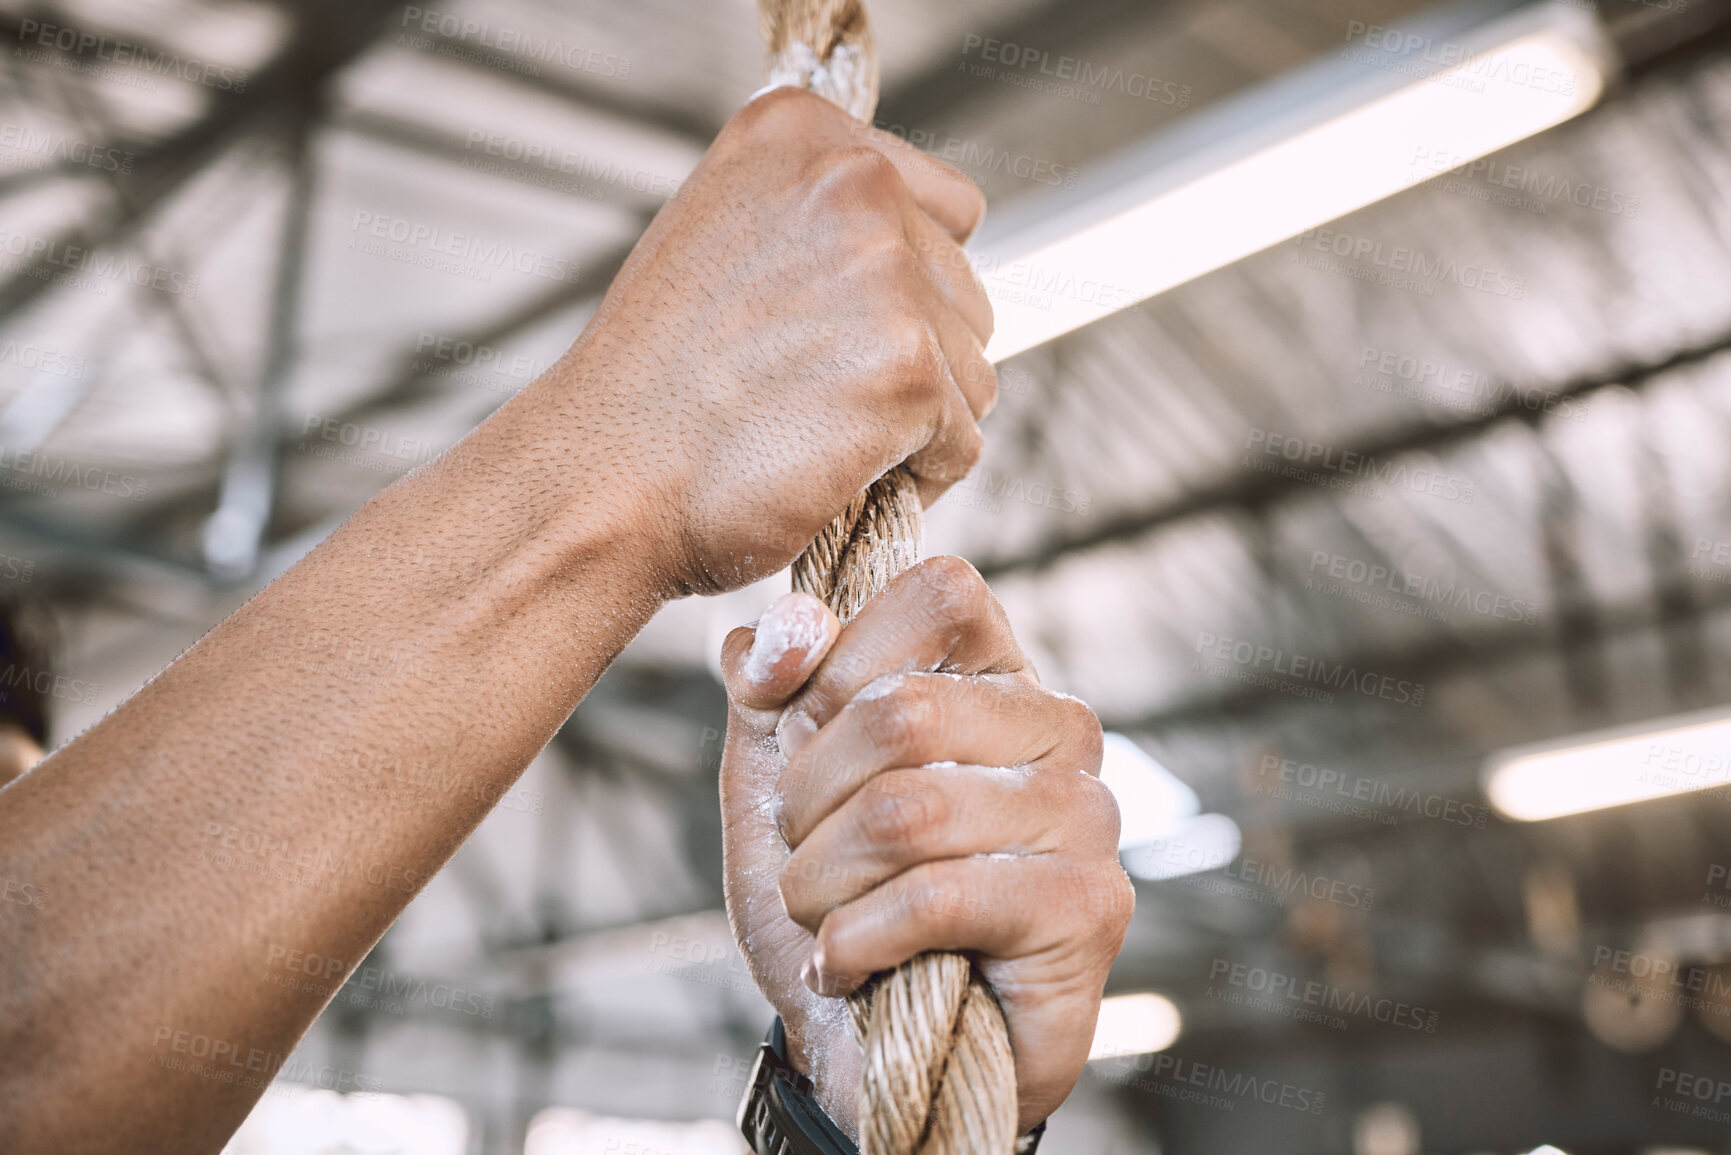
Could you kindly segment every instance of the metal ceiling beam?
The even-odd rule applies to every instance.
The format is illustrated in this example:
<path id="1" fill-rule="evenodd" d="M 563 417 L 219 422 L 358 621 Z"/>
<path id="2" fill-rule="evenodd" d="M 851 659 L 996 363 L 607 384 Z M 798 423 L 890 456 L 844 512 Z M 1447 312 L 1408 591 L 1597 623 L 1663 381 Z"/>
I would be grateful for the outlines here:
<path id="1" fill-rule="evenodd" d="M 1052 0 L 988 30 L 984 35 L 1003 42 L 1035 46 L 1054 57 L 1080 54 L 1083 48 L 1098 44 L 1130 24 L 1148 21 L 1154 10 L 1146 0 L 1101 0 L 1081 5 L 1065 0 Z M 944 53 L 937 64 L 883 94 L 876 117 L 878 123 L 916 125 L 927 124 L 971 102 L 994 93 L 996 89 L 957 69 L 958 58 Z M 1164 19 L 1173 19 L 1202 4 L 1162 4 Z"/>
<path id="2" fill-rule="evenodd" d="M 334 114 L 330 122 L 333 127 L 458 167 L 475 160 L 475 155 L 458 135 L 429 125 L 361 109 L 347 108 Z M 497 179 L 521 181 L 533 189 L 589 204 L 594 202 L 575 192 L 563 191 L 555 185 L 542 183 L 548 175 L 547 167 L 533 163 L 488 156 L 488 166 L 498 166 L 488 174 Z M 621 185 L 616 190 L 627 206 L 643 212 L 643 226 L 668 199 Z"/>
<path id="3" fill-rule="evenodd" d="M 642 103 L 640 89 L 628 97 L 613 89 L 581 81 L 574 72 L 568 80 L 557 80 L 545 75 L 524 73 L 522 58 L 484 45 L 464 42 L 461 53 L 448 55 L 438 52 L 436 39 L 433 47 L 419 49 L 425 55 L 509 79 L 529 90 L 586 108 L 595 110 L 706 146 L 720 128 L 706 117 L 666 105 Z"/>
<path id="4" fill-rule="evenodd" d="M 1551 653 L 1566 662 L 1583 649 L 1600 647 L 1619 637 L 1659 627 L 1665 629 L 1699 624 L 1706 618 L 1731 609 L 1731 587 L 1719 594 L 1703 595 L 1691 590 L 1686 597 L 1659 589 L 1656 608 L 1653 588 L 1646 588 L 1627 604 L 1598 608 L 1594 629 L 1588 633 L 1542 632 L 1516 624 L 1475 638 L 1439 637 L 1417 644 L 1369 646 L 1325 657 L 1329 661 L 1357 670 L 1366 670 L 1427 684 L 1459 672 L 1480 671 L 1501 662 Z M 1242 713 L 1269 699 L 1289 700 L 1279 690 L 1234 682 L 1224 692 L 1131 717 L 1102 719 L 1109 728 L 1147 732 L 1173 726 L 1220 720 L 1242 727 Z"/>
<path id="5" fill-rule="evenodd" d="M 603 295 L 635 245 L 637 237 L 635 233 L 627 241 L 586 261 L 586 268 L 576 282 L 560 284 L 548 293 L 532 299 L 503 316 L 469 333 L 462 339 L 477 346 L 498 344 L 514 337 L 566 309 Z M 439 378 L 427 376 L 414 368 L 421 356 L 411 349 L 399 354 L 397 371 L 388 376 L 382 390 L 340 415 L 342 420 L 354 420 L 421 399 Z"/>
<path id="6" fill-rule="evenodd" d="M 290 46 L 253 81 L 245 98 L 228 97 L 213 113 L 160 146 L 142 150 L 126 192 L 131 209 L 98 229 L 81 230 L 61 240 L 85 246 L 117 243 L 139 226 L 151 211 L 223 149 L 271 115 L 278 104 L 304 99 L 306 93 L 374 44 L 402 3 L 386 0 L 348 6 L 337 0 L 316 0 L 321 7 L 338 7 L 351 17 L 334 37 L 329 34 L 331 23 L 299 9 L 300 21 Z M 1083 23 L 1061 3 L 1049 3 L 1035 14 L 997 30 L 1004 35 L 1066 46 L 1102 36 L 1125 21 L 1143 17 L 1146 9 L 1130 0 L 1110 0 Z M 635 240 L 617 252 L 591 263 L 591 273 L 580 285 L 567 286 L 474 333 L 471 341 L 497 344 L 573 304 L 604 292 Z M 642 107 L 621 104 L 615 96 L 578 83 L 564 84 L 518 76 L 518 80 L 548 94 L 705 142 L 714 128 L 695 117 L 644 116 Z M 972 98 L 977 85 L 955 85 L 952 69 L 939 65 L 886 95 L 889 111 L 919 101 L 927 114 L 943 115 L 949 102 Z M 429 380 L 413 370 L 414 355 L 406 352 L 382 391 L 343 415 L 347 420 L 413 401 L 426 389 Z M 0 287 L 0 320 L 30 303 L 49 286 L 22 272 Z M 450 154 L 449 142 L 426 140 L 400 131 L 401 126 L 378 126 L 362 119 L 355 127 L 368 131 L 385 129 L 398 144 Z M 204 501 L 208 494 L 203 486 L 186 500 Z M 644 227 L 655 206 L 645 206 Z"/>
<path id="7" fill-rule="evenodd" d="M 218 576 L 240 581 L 254 577 L 277 500 L 283 398 L 299 355 L 309 229 L 317 176 L 312 140 L 323 114 L 323 103 L 313 94 L 305 105 L 293 109 L 287 126 L 291 171 L 278 248 L 266 357 L 253 399 L 253 410 L 232 442 L 217 507 L 205 524 L 203 537 L 206 565 Z"/>
<path id="8" fill-rule="evenodd" d="M 574 283 L 560 285 L 462 338 L 477 347 L 498 345 L 566 309 L 603 294 L 637 241 L 635 232 L 630 239 L 613 250 L 588 260 L 586 272 Z M 384 376 L 380 390 L 335 415 L 335 420 L 363 423 L 400 406 L 419 402 L 439 386 L 439 378 L 426 375 L 417 366 L 422 357 L 412 348 L 397 354 L 397 368 Z M 276 450 L 279 458 L 288 451 L 297 431 L 286 427 L 279 429 Z M 302 526 L 277 526 L 266 542 L 293 535 Z M 509 398 L 501 394 L 499 404 Z"/>
<path id="9" fill-rule="evenodd" d="M 1598 13 L 1631 75 L 1640 75 L 1699 55 L 1702 51 L 1724 46 L 1731 23 L 1731 0 L 1599 0 Z"/>
<path id="10" fill-rule="evenodd" d="M 300 102 L 373 44 L 391 14 L 403 6 L 400 0 L 306 0 L 298 8 L 300 18 L 288 46 L 249 82 L 245 94 L 215 93 L 209 113 L 158 146 L 140 150 L 131 173 L 120 177 L 126 188 L 125 207 L 103 221 L 70 229 L 53 239 L 55 245 L 94 249 L 123 242 L 146 222 L 154 210 L 255 123 L 285 101 Z M 0 322 L 11 317 L 54 288 L 53 274 L 56 268 L 45 256 L 0 284 Z M 0 37 L 19 38 L 19 19 L 0 19 Z"/>
<path id="11" fill-rule="evenodd" d="M 1234 473 L 1152 508 L 1113 518 L 1085 533 L 1059 537 L 1021 556 L 980 561 L 977 568 L 989 579 L 1041 571 L 1078 553 L 1136 540 L 1179 520 L 1238 509 L 1252 509 L 1276 503 L 1296 494 L 1315 492 L 1305 481 L 1256 472 Z M 1533 424 L 1543 416 L 1523 406 L 1518 397 L 1539 394 L 1561 399 L 1583 397 L 1604 388 L 1620 386 L 1638 390 L 1651 380 L 1678 369 L 1704 362 L 1731 349 L 1731 330 L 1653 360 L 1637 362 L 1545 388 L 1514 390 L 1515 399 L 1486 413 L 1442 426 L 1419 426 L 1390 430 L 1341 447 L 1365 458 L 1388 458 L 1414 452 L 1440 452 L 1476 439 L 1504 422 L 1517 421 Z"/>

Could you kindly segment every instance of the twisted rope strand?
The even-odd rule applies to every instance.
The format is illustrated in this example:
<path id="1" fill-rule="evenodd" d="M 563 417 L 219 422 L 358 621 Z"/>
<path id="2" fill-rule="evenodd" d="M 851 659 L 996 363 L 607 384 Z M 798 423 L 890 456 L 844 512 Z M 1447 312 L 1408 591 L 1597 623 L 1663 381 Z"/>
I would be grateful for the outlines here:
<path id="1" fill-rule="evenodd" d="M 873 981 L 849 999 L 850 1023 L 864 1055 L 859 1121 L 861 1155 L 1011 1155 L 1016 1143 L 1017 1104 L 1014 1064 L 1002 1011 L 993 993 L 963 954 L 928 951 Z M 793 565 L 794 588 L 821 598 L 846 622 L 901 572 L 916 563 L 924 516 L 912 474 L 899 465 L 869 486 L 805 550 Z M 760 0 L 760 21 L 769 52 L 768 83 L 808 88 L 868 123 L 875 110 L 878 80 L 874 51 L 862 0 Z"/>

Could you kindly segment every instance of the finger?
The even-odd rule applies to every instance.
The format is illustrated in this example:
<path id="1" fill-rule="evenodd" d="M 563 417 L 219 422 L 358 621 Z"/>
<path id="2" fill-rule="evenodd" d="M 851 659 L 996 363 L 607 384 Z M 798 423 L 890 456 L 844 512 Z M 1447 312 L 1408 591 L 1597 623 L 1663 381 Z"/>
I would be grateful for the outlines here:
<path id="1" fill-rule="evenodd" d="M 922 508 L 930 508 L 952 487 L 970 474 L 983 456 L 984 439 L 965 395 L 946 364 L 944 370 L 945 380 L 935 427 L 924 444 L 907 455 L 904 463 L 915 479 Z"/>
<path id="2" fill-rule="evenodd" d="M 853 120 L 861 134 L 859 138 L 881 152 L 893 162 L 921 211 L 958 244 L 965 243 L 977 229 L 984 217 L 986 201 L 980 188 L 959 170 L 930 156 L 892 133 Z"/>
<path id="3" fill-rule="evenodd" d="M 980 188 L 958 170 L 927 155 L 900 138 L 862 122 L 822 97 L 787 86 L 759 92 L 723 131 L 759 132 L 766 140 L 810 142 L 813 147 L 827 143 L 831 147 L 866 146 L 891 160 L 918 207 L 960 243 L 969 239 L 983 218 L 986 203 Z"/>
<path id="4" fill-rule="evenodd" d="M 930 304 L 925 314 L 941 351 L 949 375 L 966 404 L 970 424 L 975 424 L 989 413 L 997 398 L 997 380 L 995 368 L 985 355 L 983 341 L 971 324 L 953 304 L 941 286 L 930 287 Z"/>
<path id="5" fill-rule="evenodd" d="M 786 912 L 795 921 L 815 933 L 827 914 L 922 862 L 989 854 L 1031 855 L 1056 851 L 1115 855 L 1119 816 L 1111 794 L 1098 779 L 1072 770 L 1041 768 L 1035 772 L 974 765 L 938 765 L 880 773 L 847 799 L 804 838 L 781 872 L 779 883 Z"/>
<path id="6" fill-rule="evenodd" d="M 739 706 L 759 710 L 777 709 L 795 694 L 825 657 L 841 633 L 841 621 L 822 602 L 806 593 L 792 592 L 775 601 L 755 625 L 732 630 L 722 648 L 722 673 L 728 694 Z"/>
<path id="7" fill-rule="evenodd" d="M 863 258 L 876 263 L 860 275 L 876 277 L 887 269 L 910 308 L 907 327 L 873 336 L 871 340 L 887 342 L 897 408 L 918 418 L 907 424 L 908 437 L 893 460 L 905 461 L 917 480 L 922 503 L 930 504 L 969 473 L 981 457 L 984 442 L 977 423 L 996 401 L 996 375 L 983 350 L 992 330 L 991 304 L 961 249 L 941 221 L 932 219 L 917 182 L 911 186 L 903 166 L 911 149 L 904 142 L 849 121 L 855 128 L 830 151 L 817 190 L 834 200 L 838 214 L 861 214 L 879 228 L 890 213 L 901 230 L 900 244 L 875 248 Z M 782 102 L 782 114 L 801 111 L 804 105 Z M 953 174 L 974 197 L 978 192 L 958 174 Z"/>
<path id="8" fill-rule="evenodd" d="M 994 311 L 990 300 L 967 253 L 948 234 L 922 213 L 914 212 L 904 217 L 904 230 L 926 273 L 982 346 L 989 341 L 994 330 Z"/>
<path id="9" fill-rule="evenodd" d="M 1098 766 L 1098 725 L 1089 709 L 1075 699 L 1054 695 L 1014 675 L 959 676 L 946 674 L 889 674 L 870 684 L 828 723 L 792 752 L 782 746 L 789 763 L 780 778 L 782 831 L 790 847 L 798 847 L 813 830 L 877 775 L 885 771 L 943 761 L 986 766 L 1027 768 L 1052 757 L 1058 767 L 1081 774 L 1090 756 Z"/>
<path id="10" fill-rule="evenodd" d="M 933 311 L 931 319 L 951 377 L 966 403 L 973 422 L 983 421 L 995 407 L 998 396 L 998 381 L 995 367 L 986 355 L 984 342 L 961 318 L 954 310 Z"/>
<path id="11" fill-rule="evenodd" d="M 1134 907 L 1134 889 L 1114 856 L 1089 861 L 1045 854 L 1027 857 L 950 859 L 913 868 L 825 917 L 801 976 L 818 995 L 835 998 L 856 990 L 867 977 L 893 968 L 928 949 L 977 952 L 982 971 L 1004 1008 L 1016 1065 L 1023 1126 L 1031 1126 L 1056 1107 L 1073 1084 L 1087 1056 L 1105 978 L 1120 947 Z"/>
<path id="12" fill-rule="evenodd" d="M 862 689 L 882 675 L 914 671 L 1018 674 L 1033 681 L 1033 675 L 1001 607 L 978 572 L 963 559 L 941 555 L 924 561 L 898 576 L 850 621 L 804 689 L 790 702 L 782 724 L 784 733 L 792 726 L 811 736 Z"/>
<path id="13" fill-rule="evenodd" d="M 993 958 L 1015 958 L 1038 949 L 1052 935 L 1052 911 L 1038 909 L 1046 904 L 1029 901 L 1030 896 L 1064 892 L 1054 879 L 1074 866 L 1049 854 L 1012 859 L 972 857 L 923 862 L 829 913 L 817 931 L 815 949 L 802 977 L 812 990 L 827 997 L 841 997 L 857 989 L 873 974 L 888 971 L 925 950 L 976 951 Z"/>

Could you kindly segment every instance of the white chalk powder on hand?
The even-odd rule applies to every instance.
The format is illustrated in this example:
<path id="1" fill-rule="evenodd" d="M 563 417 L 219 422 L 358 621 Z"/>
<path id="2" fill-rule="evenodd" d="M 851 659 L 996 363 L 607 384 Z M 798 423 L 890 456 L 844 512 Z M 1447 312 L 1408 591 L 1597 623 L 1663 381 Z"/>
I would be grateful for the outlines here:
<path id="1" fill-rule="evenodd" d="M 769 607 L 758 624 L 754 641 L 743 670 L 744 676 L 751 682 L 761 683 L 768 680 L 788 653 L 795 650 L 807 654 L 824 643 L 828 633 L 827 614 L 821 605 L 810 599 L 789 593 Z"/>
<path id="2" fill-rule="evenodd" d="M 850 703 L 872 701 L 885 697 L 899 689 L 906 682 L 903 674 L 889 674 L 878 677 L 857 692 Z"/>

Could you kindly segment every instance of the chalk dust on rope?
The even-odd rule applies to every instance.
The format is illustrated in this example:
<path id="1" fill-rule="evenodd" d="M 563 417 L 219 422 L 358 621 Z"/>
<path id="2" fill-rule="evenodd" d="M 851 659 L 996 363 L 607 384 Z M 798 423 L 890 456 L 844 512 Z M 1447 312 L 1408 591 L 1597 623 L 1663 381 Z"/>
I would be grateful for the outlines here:
<path id="1" fill-rule="evenodd" d="M 930 951 L 875 979 L 849 1000 L 850 1020 L 864 1056 L 859 1119 L 861 1155 L 1011 1155 L 1016 1145 L 1017 1104 L 1014 1066 L 1003 1014 L 992 991 L 963 954 Z M 864 491 L 800 556 L 793 568 L 794 586 L 823 600 L 845 621 L 917 559 L 923 512 L 912 475 L 899 465 Z M 869 124 L 875 110 L 879 83 L 875 55 L 862 0 L 760 0 L 761 24 L 769 52 L 768 83 L 807 88 Z"/>

